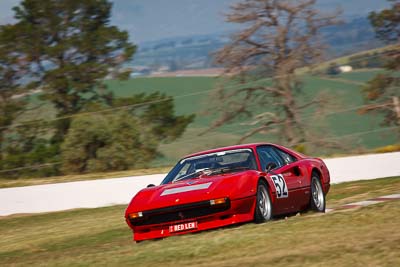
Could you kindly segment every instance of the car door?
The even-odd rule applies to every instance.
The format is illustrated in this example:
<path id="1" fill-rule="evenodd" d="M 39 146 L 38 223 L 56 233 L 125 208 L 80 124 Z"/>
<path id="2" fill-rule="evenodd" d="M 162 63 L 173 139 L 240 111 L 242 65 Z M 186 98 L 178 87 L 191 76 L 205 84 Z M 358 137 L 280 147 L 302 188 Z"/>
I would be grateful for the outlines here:
<path id="1" fill-rule="evenodd" d="M 303 207 L 308 203 L 309 197 L 309 187 L 307 179 L 307 168 L 291 154 L 276 147 L 274 147 L 274 152 L 275 150 L 283 160 L 285 165 L 279 170 L 285 179 L 287 183 L 288 188 L 290 188 L 289 203 L 289 208 L 292 210 L 298 210 Z"/>
<path id="2" fill-rule="evenodd" d="M 269 163 L 275 163 L 276 167 L 268 172 L 276 191 L 277 203 L 274 207 L 275 209 L 274 213 L 284 213 L 294 211 L 297 209 L 300 204 L 297 200 L 301 194 L 299 190 L 303 181 L 303 176 L 301 171 L 293 156 L 281 154 L 285 152 L 271 145 L 266 145 L 264 146 L 257 147 L 257 152 L 260 162 L 262 170 L 265 171 Z"/>

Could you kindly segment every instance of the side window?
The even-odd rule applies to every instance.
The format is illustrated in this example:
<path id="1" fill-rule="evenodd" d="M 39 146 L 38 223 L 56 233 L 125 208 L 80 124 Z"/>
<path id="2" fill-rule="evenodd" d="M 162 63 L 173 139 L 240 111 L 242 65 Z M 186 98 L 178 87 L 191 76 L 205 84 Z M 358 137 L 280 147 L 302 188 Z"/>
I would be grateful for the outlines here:
<path id="1" fill-rule="evenodd" d="M 257 152 L 261 165 L 262 171 L 264 171 L 265 170 L 267 165 L 272 162 L 276 164 L 278 168 L 286 164 L 284 162 L 278 154 L 274 149 L 273 147 L 269 146 L 259 146 L 261 147 L 257 147 Z"/>
<path id="2" fill-rule="evenodd" d="M 296 158 L 293 156 L 277 148 L 274 148 L 275 150 L 283 160 L 286 163 L 284 164 L 289 164 L 296 161 Z"/>

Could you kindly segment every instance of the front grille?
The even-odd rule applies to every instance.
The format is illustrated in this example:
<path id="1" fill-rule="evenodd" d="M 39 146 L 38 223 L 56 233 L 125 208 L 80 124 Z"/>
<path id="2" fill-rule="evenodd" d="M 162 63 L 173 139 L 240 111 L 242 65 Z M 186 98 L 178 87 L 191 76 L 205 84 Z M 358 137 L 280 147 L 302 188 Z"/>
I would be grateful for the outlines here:
<path id="1" fill-rule="evenodd" d="M 143 217 L 135 219 L 130 219 L 131 224 L 135 226 L 149 225 L 153 224 L 157 224 L 175 221 L 195 218 L 208 215 L 226 210 L 230 208 L 230 202 L 227 198 L 225 204 L 219 205 L 211 205 L 209 201 L 206 201 L 188 204 L 175 206 L 142 212 Z"/>

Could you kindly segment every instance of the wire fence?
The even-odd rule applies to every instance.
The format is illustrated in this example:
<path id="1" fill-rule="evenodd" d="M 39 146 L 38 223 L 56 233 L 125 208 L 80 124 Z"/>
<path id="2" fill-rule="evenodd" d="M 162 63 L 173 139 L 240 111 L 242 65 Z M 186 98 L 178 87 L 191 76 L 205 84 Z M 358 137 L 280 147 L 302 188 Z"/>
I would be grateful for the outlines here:
<path id="1" fill-rule="evenodd" d="M 392 127 L 388 127 L 376 129 L 365 131 L 363 131 L 347 134 L 335 136 L 318 139 L 318 141 L 306 141 L 298 144 L 314 143 L 323 141 L 338 140 L 349 137 L 365 135 L 367 134 L 381 132 L 394 130 L 398 129 L 397 125 Z M 32 169 L 39 169 L 41 168 L 54 166 L 63 164 L 61 163 L 63 162 L 54 162 L 50 163 L 40 164 L 35 165 L 25 166 L 16 168 L 0 170 L 0 173 L 4 173 L 23 170 Z M 187 140 L 178 143 L 183 143 L 190 142 L 189 140 Z"/>
<path id="2" fill-rule="evenodd" d="M 95 111 L 85 112 L 43 120 L 31 120 L 0 127 L 0 130 L 5 130 L 23 126 L 49 123 L 60 120 L 105 113 L 121 110 L 124 110 L 139 107 L 170 101 L 171 98 L 174 100 L 199 95 L 209 94 L 216 89 L 208 89 L 192 93 L 176 95 L 172 97 L 168 97 L 161 99 L 156 99 L 144 102 L 121 106 L 103 109 Z M 397 129 L 399 127 L 385 127 L 387 128 L 382 128 L 358 132 L 337 136 L 328 137 L 318 140 L 319 142 L 339 139 L 354 136 L 358 136 Z M 61 162 L 54 162 L 50 163 L 40 164 L 0 170 L 0 173 L 5 173 L 31 169 L 37 169 L 54 166 L 63 164 Z M 337 114 L 361 109 L 370 105 L 366 104 L 348 108 L 344 108 L 323 114 L 322 116 L 326 117 Z M 323 79 L 327 79 L 361 86 L 365 85 L 365 82 L 357 82 L 340 78 L 331 78 L 324 76 L 315 76 Z M 391 52 L 390 51 L 384 51 L 377 54 L 351 61 L 351 62 L 364 61 L 371 58 L 380 57 L 386 53 Z M 254 82 L 265 82 L 282 77 L 282 75 L 260 79 Z M 207 138 L 221 134 L 219 131 L 213 130 L 206 134 Z M 192 142 L 202 137 L 197 136 L 192 138 L 187 138 L 179 143 L 183 143 Z M 251 126 L 242 122 L 230 123 L 227 127 L 234 127 L 238 125 L 245 126 Z M 302 116 L 301 120 L 311 119 L 315 115 L 310 113 L 310 115 Z M 233 85 L 231 86 L 225 86 L 224 89 L 237 89 L 238 85 Z M 243 131 L 243 128 L 237 130 L 228 132 L 232 134 L 238 133 Z M 300 75 L 313 74 L 311 70 L 310 70 Z M 313 143 L 313 141 L 306 141 L 305 143 Z M 284 123 L 278 123 L 274 126 Z M 329 61 L 334 63 L 334 60 Z"/>
<path id="3" fill-rule="evenodd" d="M 5 126 L 0 127 L 0 130 L 3 130 L 21 126 L 36 124 L 52 122 L 65 119 L 69 119 L 82 116 L 86 116 L 105 113 L 120 110 L 128 109 L 138 107 L 170 101 L 168 97 L 164 99 L 157 99 L 144 102 L 121 106 L 103 109 L 94 111 L 86 112 L 82 112 L 74 114 L 63 116 L 57 117 L 52 119 L 24 121 L 20 123 L 16 123 L 11 125 Z M 171 97 L 174 99 L 186 98 L 191 96 L 207 94 L 212 92 L 216 89 L 208 89 L 192 93 L 178 95 Z M 337 78 L 331 79 L 327 77 L 321 76 L 316 76 L 323 79 L 329 79 L 331 80 L 350 83 L 361 86 L 367 84 L 363 82 L 355 82 L 355 81 Z M 390 51 L 384 51 L 379 54 L 361 58 L 351 62 L 365 61 L 366 59 L 380 57 L 384 54 L 391 52 Z M 265 82 L 270 81 L 274 79 L 285 77 L 285 75 L 279 75 L 281 76 L 276 76 L 259 79 L 252 82 Z M 230 86 L 224 86 L 224 89 L 237 89 L 241 87 L 237 85 L 232 85 Z M 300 75 L 308 74 L 312 74 L 312 70 L 310 70 Z"/>

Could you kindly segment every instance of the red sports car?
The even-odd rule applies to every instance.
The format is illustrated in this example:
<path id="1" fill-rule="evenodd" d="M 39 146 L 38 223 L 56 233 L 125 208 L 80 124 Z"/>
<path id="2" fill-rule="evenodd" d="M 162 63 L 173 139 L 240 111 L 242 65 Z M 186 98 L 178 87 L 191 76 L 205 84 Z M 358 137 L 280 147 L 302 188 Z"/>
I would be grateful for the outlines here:
<path id="1" fill-rule="evenodd" d="M 193 154 L 181 159 L 158 186 L 150 185 L 136 194 L 131 201 L 125 213 L 126 221 L 133 231 L 134 240 L 139 241 L 199 231 L 235 224 L 253 221 L 258 223 L 270 220 L 273 216 L 300 211 L 308 208 L 320 212 L 325 212 L 325 196 L 328 192 L 330 187 L 330 177 L 328 169 L 322 160 L 317 158 L 311 158 L 289 149 L 275 144 L 257 143 L 220 148 Z"/>

